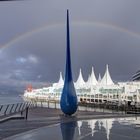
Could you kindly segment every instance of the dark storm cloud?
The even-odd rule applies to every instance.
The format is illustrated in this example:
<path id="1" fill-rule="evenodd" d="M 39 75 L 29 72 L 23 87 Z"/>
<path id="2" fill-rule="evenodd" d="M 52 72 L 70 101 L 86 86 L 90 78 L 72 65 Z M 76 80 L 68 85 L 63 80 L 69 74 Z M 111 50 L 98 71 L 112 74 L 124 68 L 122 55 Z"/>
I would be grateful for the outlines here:
<path id="1" fill-rule="evenodd" d="M 45 29 L 23 38 L 12 44 L 8 48 L 1 49 L 0 54 L 1 69 L 0 70 L 0 76 L 3 81 L 8 79 L 18 81 L 51 82 L 57 81 L 61 70 L 64 74 L 65 62 L 64 57 L 65 59 L 66 29 L 65 25 L 66 19 L 66 9 L 70 8 L 71 47 L 73 71 L 74 79 L 76 79 L 79 72 L 79 68 L 82 68 L 85 80 L 91 71 L 91 67 L 94 66 L 97 77 L 99 72 L 103 76 L 105 69 L 105 65 L 109 64 L 111 74 L 114 80 L 130 80 L 133 73 L 140 68 L 139 58 L 140 46 L 140 38 L 138 34 L 140 31 L 139 24 L 140 26 L 140 21 L 138 17 L 140 12 L 139 8 L 140 2 L 136 0 L 119 0 L 115 1 L 109 0 L 103 1 L 105 0 L 78 0 L 76 1 L 72 0 L 68 1 L 62 0 L 58 2 L 57 0 L 42 0 L 41 2 L 37 0 L 31 0 L 29 1 L 15 2 L 14 4 L 6 2 L 0 5 L 0 13 L 5 13 L 4 15 L 0 14 L 1 23 L 0 24 L 0 46 L 2 46 L 14 38 L 39 27 L 46 25 Z M 91 23 L 95 21 L 103 24 L 107 24 L 120 27 L 125 29 L 121 31 L 116 28 L 107 27 Z M 85 22 L 89 22 L 90 24 L 80 24 Z M 79 24 L 74 24 L 74 22 L 78 22 Z M 50 25 L 56 25 L 50 28 Z M 133 35 L 136 31 L 137 35 Z"/>

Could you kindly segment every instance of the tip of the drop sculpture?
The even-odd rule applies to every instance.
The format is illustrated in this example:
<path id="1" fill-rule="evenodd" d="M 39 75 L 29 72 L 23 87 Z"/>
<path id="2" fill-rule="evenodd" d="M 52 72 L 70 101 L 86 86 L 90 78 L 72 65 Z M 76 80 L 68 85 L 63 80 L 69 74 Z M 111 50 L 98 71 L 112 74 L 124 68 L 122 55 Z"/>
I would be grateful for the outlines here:
<path id="1" fill-rule="evenodd" d="M 67 16 L 69 13 L 69 9 L 67 9 Z"/>

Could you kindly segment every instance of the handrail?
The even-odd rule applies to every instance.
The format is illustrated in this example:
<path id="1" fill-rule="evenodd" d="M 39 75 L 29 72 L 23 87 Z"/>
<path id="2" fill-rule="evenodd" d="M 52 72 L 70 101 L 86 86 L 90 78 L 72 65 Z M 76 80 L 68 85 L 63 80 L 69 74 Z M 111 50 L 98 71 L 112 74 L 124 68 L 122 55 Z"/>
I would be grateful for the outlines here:
<path id="1" fill-rule="evenodd" d="M 8 104 L 0 105 L 0 117 L 3 117 L 11 115 L 18 113 L 22 112 L 21 113 L 22 115 L 23 111 L 24 111 L 28 108 L 31 108 L 36 106 L 35 103 L 36 102 L 22 102 L 24 103 L 20 103 Z"/>

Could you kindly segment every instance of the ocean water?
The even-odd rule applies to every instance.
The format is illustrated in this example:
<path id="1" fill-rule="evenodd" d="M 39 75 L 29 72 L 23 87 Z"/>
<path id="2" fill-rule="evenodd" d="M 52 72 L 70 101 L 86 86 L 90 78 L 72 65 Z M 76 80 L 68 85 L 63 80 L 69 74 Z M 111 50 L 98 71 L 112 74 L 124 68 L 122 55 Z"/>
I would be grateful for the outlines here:
<path id="1" fill-rule="evenodd" d="M 24 94 L 18 93 L 0 93 L 0 105 L 4 104 L 8 104 L 19 103 L 23 102 L 22 95 Z"/>

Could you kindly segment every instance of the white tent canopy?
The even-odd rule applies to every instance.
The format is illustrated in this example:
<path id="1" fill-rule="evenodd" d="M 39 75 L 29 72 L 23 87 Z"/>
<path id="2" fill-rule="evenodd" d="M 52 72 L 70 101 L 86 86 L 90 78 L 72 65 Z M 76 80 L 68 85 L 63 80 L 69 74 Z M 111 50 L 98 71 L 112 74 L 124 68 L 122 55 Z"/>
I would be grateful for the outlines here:
<path id="1" fill-rule="evenodd" d="M 106 65 L 106 70 L 104 75 L 100 83 L 102 85 L 114 85 L 114 84 L 111 78 L 109 71 L 108 65 Z"/>
<path id="2" fill-rule="evenodd" d="M 98 83 L 100 83 L 102 79 L 101 80 L 101 76 L 99 72 Z"/>
<path id="3" fill-rule="evenodd" d="M 75 84 L 77 86 L 81 86 L 85 85 L 85 80 L 84 82 L 81 69 L 80 67 L 79 75 L 77 80 Z"/>
<path id="4" fill-rule="evenodd" d="M 64 85 L 64 81 L 62 77 L 62 72 L 60 72 L 60 75 L 59 80 L 57 84 L 57 86 L 61 86 Z"/>
<path id="5" fill-rule="evenodd" d="M 89 73 L 88 79 L 86 83 L 88 85 L 92 84 L 91 83 L 91 77 Z"/>
<path id="6" fill-rule="evenodd" d="M 92 66 L 91 79 L 91 84 L 93 85 L 97 85 L 98 83 L 98 82 L 95 76 L 94 69 Z"/>

